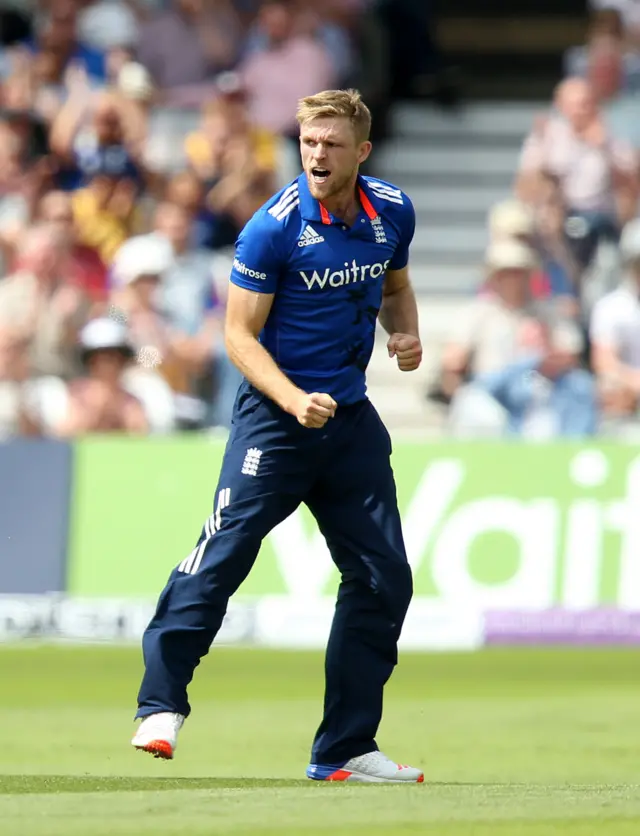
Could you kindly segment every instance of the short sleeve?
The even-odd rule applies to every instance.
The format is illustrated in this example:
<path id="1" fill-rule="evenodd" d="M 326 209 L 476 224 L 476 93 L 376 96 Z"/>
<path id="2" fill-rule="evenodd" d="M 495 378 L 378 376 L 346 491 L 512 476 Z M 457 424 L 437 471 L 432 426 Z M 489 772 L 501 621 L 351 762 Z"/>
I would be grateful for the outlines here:
<path id="1" fill-rule="evenodd" d="M 280 227 L 268 223 L 271 219 L 258 212 L 247 224 L 238 237 L 230 279 L 232 283 L 246 289 L 264 293 L 275 293 L 285 265 L 285 259 L 281 251 L 283 242 L 280 240 L 283 233 Z"/>
<path id="2" fill-rule="evenodd" d="M 409 249 L 414 236 L 416 223 L 415 210 L 412 203 L 406 195 L 403 195 L 403 204 L 399 213 L 399 223 L 400 225 L 398 245 L 389 265 L 389 269 L 394 270 L 400 270 L 407 266 L 409 259 Z"/>
<path id="3" fill-rule="evenodd" d="M 617 306 L 613 304 L 614 298 L 610 296 L 605 296 L 597 302 L 593 309 L 590 326 L 590 336 L 592 343 L 607 345 L 615 348 L 619 347 L 619 312 L 616 310 Z"/>
<path id="4" fill-rule="evenodd" d="M 626 142 L 618 140 L 614 140 L 611 144 L 610 149 L 611 153 L 611 157 L 615 166 L 622 172 L 629 175 L 633 175 L 637 169 L 637 157 L 632 145 Z"/>

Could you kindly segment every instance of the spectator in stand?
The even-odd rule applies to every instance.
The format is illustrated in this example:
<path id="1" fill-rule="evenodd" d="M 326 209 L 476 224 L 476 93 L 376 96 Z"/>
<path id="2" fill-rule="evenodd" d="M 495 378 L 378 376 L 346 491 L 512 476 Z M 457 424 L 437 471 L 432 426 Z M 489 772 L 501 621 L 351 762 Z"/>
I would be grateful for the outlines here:
<path id="1" fill-rule="evenodd" d="M 166 235 L 154 233 L 130 238 L 115 257 L 112 273 L 114 287 L 112 295 L 113 311 L 127 323 L 131 341 L 139 355 L 140 367 L 136 370 L 137 384 L 141 381 L 146 387 L 150 380 L 160 393 L 160 382 L 164 380 L 173 394 L 174 418 L 192 420 L 194 381 L 202 372 L 203 358 L 206 354 L 206 334 L 201 330 L 194 335 L 173 327 L 171 319 L 163 305 L 163 277 L 173 265 L 174 259 L 173 247 Z M 183 325 L 193 312 L 186 312 L 186 302 L 182 300 L 180 313 L 176 313 L 174 321 L 180 320 Z M 146 388 L 135 390 L 141 400 L 148 402 Z M 165 217 L 163 221 L 165 232 L 175 235 Z M 186 403 L 188 414 L 184 415 L 182 408 Z M 155 415 L 156 408 L 150 406 L 149 411 Z"/>
<path id="2" fill-rule="evenodd" d="M 322 44 L 329 55 L 335 71 L 338 85 L 347 86 L 351 83 L 354 66 L 354 52 L 351 37 L 345 25 L 345 17 L 340 0 L 328 0 L 320 6 L 312 0 L 294 0 L 293 4 L 296 11 L 296 34 L 309 37 Z M 248 34 L 244 49 L 244 55 L 248 56 L 257 51 L 264 50 L 268 44 L 268 36 L 264 28 L 254 23 Z"/>
<path id="3" fill-rule="evenodd" d="M 82 244 L 78 241 L 74 223 L 72 200 L 68 193 L 60 191 L 51 191 L 44 195 L 40 200 L 36 214 L 36 221 L 56 225 L 70 241 L 69 260 L 69 281 L 83 292 L 94 305 L 91 312 L 94 317 L 103 312 L 108 296 L 108 286 L 107 271 L 105 265 L 96 249 Z"/>
<path id="4" fill-rule="evenodd" d="M 237 236 L 237 229 L 229 219 L 217 217 L 207 205 L 206 201 L 207 193 L 206 184 L 192 171 L 188 170 L 177 174 L 170 179 L 164 192 L 164 201 L 179 206 L 189 214 L 191 225 L 191 245 L 197 249 L 203 248 L 214 249 L 219 247 L 232 246 Z"/>
<path id="5" fill-rule="evenodd" d="M 631 146 L 610 136 L 606 128 L 589 82 L 577 78 L 563 81 L 557 89 L 555 99 L 558 113 L 539 120 L 523 147 L 517 186 L 518 194 L 524 201 L 535 205 L 540 203 L 544 174 L 551 174 L 557 177 L 573 235 L 574 254 L 582 269 L 589 264 L 601 239 L 617 240 L 621 223 L 638 199 L 638 157 Z"/>
<path id="6" fill-rule="evenodd" d="M 257 48 L 244 60 L 239 69 L 248 92 L 253 122 L 260 127 L 291 138 L 297 143 L 299 139 L 299 127 L 295 119 L 297 103 L 303 97 L 334 86 L 337 81 L 336 71 L 331 62 L 331 57 L 324 46 L 308 34 L 296 34 L 296 27 L 299 20 L 296 8 L 293 3 L 286 0 L 265 0 L 260 9 L 257 20 L 257 39 L 262 46 Z"/>
<path id="7" fill-rule="evenodd" d="M 548 188 L 541 192 L 541 203 L 533 208 L 516 199 L 508 199 L 494 205 L 490 211 L 488 220 L 490 241 L 516 240 L 532 248 L 536 255 L 540 267 L 532 272 L 531 291 L 533 299 L 548 300 L 557 313 L 568 318 L 579 317 L 578 299 L 580 274 L 567 243 L 564 228 L 564 212 L 557 183 L 554 178 L 549 176 L 545 178 Z"/>
<path id="8" fill-rule="evenodd" d="M 589 5 L 594 12 L 600 12 L 614 10 L 620 14 L 622 20 L 625 36 L 631 44 L 640 44 L 640 4 L 639 0 L 589 0 Z"/>
<path id="9" fill-rule="evenodd" d="M 224 301 L 216 286 L 214 274 L 216 259 L 210 251 L 190 247 L 190 214 L 178 206 L 166 203 L 159 206 L 156 217 L 156 231 L 171 243 L 173 251 L 173 262 L 163 273 L 160 288 L 160 304 L 182 356 L 192 369 L 192 385 L 190 393 L 205 405 L 201 414 L 196 410 L 192 413 L 207 426 L 229 426 L 233 402 L 241 377 L 227 356 L 223 341 Z M 232 265 L 227 264 L 226 280 Z M 182 402 L 188 408 L 184 398 Z"/>
<path id="10" fill-rule="evenodd" d="M 610 40 L 603 39 L 593 44 L 589 52 L 589 62 L 587 72 L 587 79 L 590 83 L 608 131 L 616 140 L 625 141 L 640 153 L 640 91 L 623 89 L 623 66 L 622 55 L 618 45 Z"/>
<path id="11" fill-rule="evenodd" d="M 46 125 L 32 110 L 33 90 L 27 58 L 23 51 L 14 51 L 9 75 L 0 88 L 0 99 L 2 106 L 0 110 L 0 276 L 10 267 L 17 238 L 31 220 L 37 200 L 50 183 L 53 168 L 49 152 Z"/>
<path id="12" fill-rule="evenodd" d="M 137 353 L 153 352 L 162 373 L 166 373 L 172 362 L 169 326 L 159 305 L 160 283 L 163 273 L 171 265 L 173 257 L 170 244 L 159 237 L 148 235 L 139 235 L 128 239 L 117 252 L 114 258 L 111 273 L 112 288 L 111 301 L 128 326 L 130 339 Z"/>
<path id="13" fill-rule="evenodd" d="M 268 174 L 274 173 L 277 165 L 278 137 L 270 131 L 256 126 L 251 121 L 247 105 L 247 91 L 242 84 L 240 76 L 234 73 L 226 73 L 217 80 L 217 97 L 205 104 L 202 109 L 202 122 L 199 130 L 188 135 L 185 141 L 185 151 L 190 167 L 207 186 L 211 187 L 221 179 L 225 149 L 229 142 L 244 141 L 251 149 L 252 161 L 256 168 Z"/>
<path id="14" fill-rule="evenodd" d="M 25 231 L 21 237 L 17 253 L 16 271 L 0 283 L 0 342 L 5 344 L 13 342 L 26 344 L 29 355 L 29 373 L 34 376 L 53 375 L 68 379 L 77 372 L 77 360 L 75 352 L 78 331 L 85 323 L 89 309 L 88 301 L 81 291 L 67 283 L 68 251 L 69 242 L 60 229 L 52 225 L 37 225 Z"/>
<path id="15" fill-rule="evenodd" d="M 533 273 L 538 264 L 532 249 L 519 241 L 499 239 L 489 246 L 486 261 L 488 276 L 487 291 L 471 301 L 462 314 L 449 342 L 445 347 L 442 364 L 442 389 L 450 399 L 466 380 L 477 375 L 498 371 L 529 353 L 529 335 L 536 330 L 540 311 L 531 298 L 531 284 Z"/>
<path id="16" fill-rule="evenodd" d="M 88 87 L 86 75 L 80 69 L 69 75 L 69 98 L 58 114 L 51 128 L 50 140 L 52 149 L 61 162 L 60 186 L 68 191 L 87 185 L 88 180 L 99 170 L 116 179 L 127 178 L 142 187 L 145 174 L 141 156 L 144 138 L 141 134 L 144 129 L 132 108 L 128 107 L 126 100 L 112 92 L 95 94 Z"/>
<path id="17" fill-rule="evenodd" d="M 202 128 L 186 137 L 185 152 L 192 170 L 202 182 L 207 192 L 207 220 L 212 229 L 212 236 L 208 244 L 213 248 L 233 246 L 240 230 L 255 212 L 276 190 L 276 185 L 280 140 L 270 132 L 252 125 L 247 106 L 246 92 L 236 74 L 227 74 L 218 82 L 219 96 L 204 108 Z"/>
<path id="18" fill-rule="evenodd" d="M 44 15 L 36 21 L 36 40 L 27 45 L 36 57 L 45 54 L 47 58 L 57 69 L 59 79 L 62 72 L 72 66 L 78 66 L 84 70 L 94 86 L 102 86 L 106 79 L 105 54 L 80 42 L 78 38 L 78 4 L 72 0 L 50 0 Z"/>
<path id="19" fill-rule="evenodd" d="M 610 434 L 623 434 L 633 431 L 636 438 L 640 432 L 640 221 L 636 219 L 628 224 L 623 231 L 621 242 L 623 278 L 618 288 L 601 298 L 594 306 L 590 330 L 592 346 L 592 364 L 598 379 L 604 417 L 603 432 Z"/>
<path id="20" fill-rule="evenodd" d="M 531 301 L 530 285 L 536 261 L 533 251 L 519 241 L 502 239 L 490 245 L 486 256 L 491 279 L 492 293 L 471 303 L 443 357 L 443 387 L 451 399 L 450 427 L 454 433 L 464 435 L 487 434 L 494 436 L 506 433 L 538 438 L 589 435 L 595 431 L 595 402 L 593 381 L 588 374 L 579 368 L 582 340 L 578 327 L 569 322 L 553 321 L 549 311 Z"/>
<path id="21" fill-rule="evenodd" d="M 116 179 L 111 173 L 98 170 L 84 188 L 79 189 L 72 194 L 72 202 L 77 241 L 82 245 L 96 250 L 104 264 L 109 266 L 118 250 L 131 235 L 141 231 L 141 217 L 136 202 L 138 191 L 136 183 L 128 178 Z"/>
<path id="22" fill-rule="evenodd" d="M 203 373 L 212 360 L 216 340 L 221 335 L 222 323 L 215 309 L 219 307 L 213 280 L 213 257 L 211 252 L 203 248 L 198 249 L 191 246 L 191 217 L 185 209 L 174 204 L 162 203 L 157 210 L 155 220 L 155 231 L 171 245 L 171 260 L 162 272 L 159 294 L 159 305 L 170 328 L 177 334 L 182 346 L 181 356 L 189 359 L 195 373 Z"/>
<path id="23" fill-rule="evenodd" d="M 573 252 L 565 222 L 567 213 L 558 179 L 552 175 L 544 174 L 542 179 L 539 204 L 534 208 L 534 221 L 535 229 L 532 242 L 542 268 L 534 280 L 534 297 L 550 299 L 555 313 L 562 318 L 579 320 L 581 316 L 582 272 Z"/>
<path id="24" fill-rule="evenodd" d="M 242 32 L 239 19 L 230 0 L 213 0 L 206 4 L 201 0 L 170 0 L 168 8 L 159 12 L 141 25 L 137 56 L 139 61 L 148 68 L 156 84 L 167 92 L 170 99 L 183 88 L 202 88 L 200 95 L 207 95 L 212 81 L 216 74 L 233 67 L 238 59 Z"/>
<path id="25" fill-rule="evenodd" d="M 126 114 L 125 118 L 132 121 L 136 126 L 136 130 L 129 135 L 128 141 L 134 150 L 137 157 L 144 159 L 146 151 L 146 142 L 148 137 L 150 116 L 158 95 L 148 71 L 144 66 L 136 62 L 126 60 L 115 70 L 114 87 L 116 94 L 120 101 L 120 108 Z"/>
<path id="26" fill-rule="evenodd" d="M 42 422 L 48 434 L 65 438 L 76 437 L 91 433 L 114 433 L 145 434 L 149 432 L 149 425 L 143 405 L 127 388 L 125 381 L 126 370 L 135 354 L 128 338 L 126 327 L 110 318 L 100 318 L 90 321 L 82 330 L 79 341 L 83 366 L 85 370 L 84 375 L 69 382 L 64 389 L 59 389 L 55 412 L 51 405 L 51 394 L 47 399 L 47 408 L 43 409 Z"/>
<path id="27" fill-rule="evenodd" d="M 566 77 L 579 77 L 588 78 L 589 72 L 590 56 L 594 45 L 604 40 L 612 42 L 621 57 L 622 66 L 621 71 L 621 89 L 626 91 L 637 90 L 640 86 L 640 53 L 637 48 L 629 43 L 626 33 L 622 15 L 617 8 L 607 7 L 593 12 L 590 19 L 586 45 L 569 48 L 564 57 L 564 69 Z"/>
<path id="28" fill-rule="evenodd" d="M 546 441 L 558 438 L 582 438 L 594 435 L 598 427 L 598 413 L 595 381 L 588 371 L 579 367 L 583 346 L 582 336 L 575 325 L 564 323 L 556 327 L 540 326 L 538 344 L 532 341 L 529 356 L 508 364 L 500 370 L 476 376 L 468 385 L 459 391 L 452 404 L 450 416 L 451 425 L 457 435 L 475 435 L 480 423 L 481 434 L 516 436 L 527 440 Z"/>

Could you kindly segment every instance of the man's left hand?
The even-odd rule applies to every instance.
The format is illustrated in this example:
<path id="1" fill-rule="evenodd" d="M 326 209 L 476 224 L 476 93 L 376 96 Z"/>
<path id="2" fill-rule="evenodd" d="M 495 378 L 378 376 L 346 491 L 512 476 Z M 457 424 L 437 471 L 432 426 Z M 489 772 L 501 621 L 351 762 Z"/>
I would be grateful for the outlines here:
<path id="1" fill-rule="evenodd" d="M 390 358 L 396 357 L 399 370 L 406 372 L 416 370 L 420 365 L 422 357 L 422 346 L 419 338 L 414 336 L 400 333 L 394 333 L 388 340 L 387 346 Z"/>

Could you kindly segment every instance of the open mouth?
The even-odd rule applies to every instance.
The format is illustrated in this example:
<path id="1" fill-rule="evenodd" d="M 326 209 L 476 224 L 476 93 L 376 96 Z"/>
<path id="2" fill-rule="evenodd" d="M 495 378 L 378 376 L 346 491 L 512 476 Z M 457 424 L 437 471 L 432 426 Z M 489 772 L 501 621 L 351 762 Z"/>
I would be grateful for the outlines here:
<path id="1" fill-rule="evenodd" d="M 319 167 L 313 167 L 311 171 L 312 178 L 314 182 L 319 185 L 325 183 L 329 178 L 331 173 L 329 170 Z"/>

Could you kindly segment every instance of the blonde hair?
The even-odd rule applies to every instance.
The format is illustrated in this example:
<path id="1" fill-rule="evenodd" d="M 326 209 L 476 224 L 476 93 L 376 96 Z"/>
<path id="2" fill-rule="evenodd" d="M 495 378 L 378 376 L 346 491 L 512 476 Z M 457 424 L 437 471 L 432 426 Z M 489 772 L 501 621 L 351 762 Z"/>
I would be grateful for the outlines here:
<path id="1" fill-rule="evenodd" d="M 363 142 L 369 139 L 371 127 L 371 114 L 358 91 L 353 89 L 345 90 L 329 90 L 300 99 L 296 116 L 297 120 L 300 125 L 312 120 L 320 118 L 347 118 L 350 122 L 358 142 Z"/>

